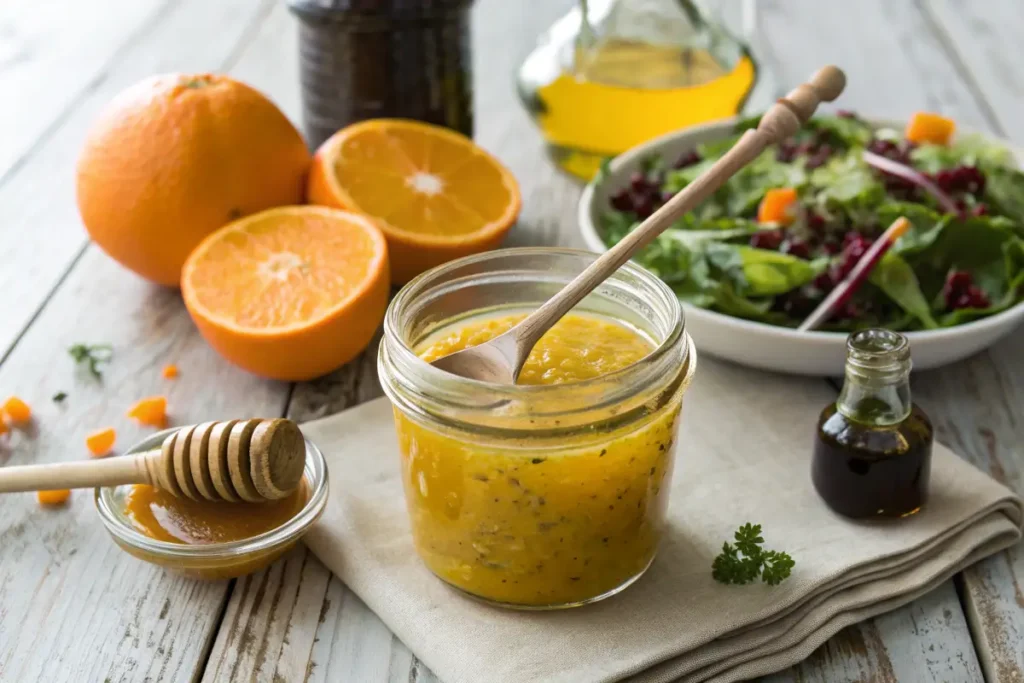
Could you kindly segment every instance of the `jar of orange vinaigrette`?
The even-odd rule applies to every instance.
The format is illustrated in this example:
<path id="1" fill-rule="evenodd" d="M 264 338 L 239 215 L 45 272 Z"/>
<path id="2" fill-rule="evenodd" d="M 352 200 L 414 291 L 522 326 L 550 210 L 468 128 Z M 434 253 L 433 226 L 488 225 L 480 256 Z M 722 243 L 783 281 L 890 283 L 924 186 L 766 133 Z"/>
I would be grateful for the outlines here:
<path id="1" fill-rule="evenodd" d="M 499 335 L 563 286 L 597 257 L 592 253 L 562 249 L 532 248 L 501 250 L 460 259 L 425 273 L 405 286 L 388 308 L 378 364 L 381 383 L 393 404 L 404 486 L 415 547 L 428 568 L 444 581 L 473 597 L 512 608 L 547 609 L 581 605 L 615 595 L 640 577 L 653 560 L 664 528 L 682 399 L 695 371 L 696 357 L 677 297 L 659 278 L 632 264 L 623 267 L 555 326 L 536 346 L 516 385 L 499 385 L 457 377 L 430 366 L 429 360 Z"/>

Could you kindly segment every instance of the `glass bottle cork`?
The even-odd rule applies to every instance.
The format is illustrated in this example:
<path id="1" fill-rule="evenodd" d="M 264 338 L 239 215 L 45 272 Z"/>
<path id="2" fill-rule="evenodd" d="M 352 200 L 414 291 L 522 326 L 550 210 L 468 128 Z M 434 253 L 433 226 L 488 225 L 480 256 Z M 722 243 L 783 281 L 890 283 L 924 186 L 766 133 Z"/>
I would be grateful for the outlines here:
<path id="1" fill-rule="evenodd" d="M 907 339 L 898 333 L 881 329 L 870 329 L 853 333 L 848 339 L 844 384 L 838 400 L 822 410 L 816 431 L 812 465 L 812 479 L 817 492 L 829 507 L 838 514 L 853 518 L 902 517 L 917 513 L 927 501 L 933 438 L 932 426 L 926 414 L 911 402 L 909 379 L 911 367 L 910 349 Z"/>

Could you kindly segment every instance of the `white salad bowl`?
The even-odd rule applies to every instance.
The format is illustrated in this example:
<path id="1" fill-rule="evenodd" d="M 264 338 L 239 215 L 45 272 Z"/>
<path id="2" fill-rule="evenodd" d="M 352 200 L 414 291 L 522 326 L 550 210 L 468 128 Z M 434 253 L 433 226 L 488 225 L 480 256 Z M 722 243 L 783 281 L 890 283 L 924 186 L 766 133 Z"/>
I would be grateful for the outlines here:
<path id="1" fill-rule="evenodd" d="M 815 376 L 841 376 L 844 368 L 846 334 L 838 332 L 798 332 L 793 329 L 747 320 L 684 304 L 687 330 L 702 353 L 755 368 L 792 374 Z M 657 154 L 671 160 L 702 143 L 723 139 L 733 134 L 739 118 L 732 118 L 664 135 L 627 151 L 612 160 L 605 173 L 585 188 L 578 207 L 578 219 L 583 239 L 589 248 L 598 252 L 608 251 L 598 229 L 602 214 L 608 210 L 610 195 L 627 184 L 629 175 L 639 168 L 643 159 Z M 915 369 L 931 369 L 963 359 L 983 350 L 1011 332 L 1024 320 L 1024 301 L 1003 312 L 955 327 L 905 333 L 910 342 Z M 1003 140 L 990 138 L 1010 150 L 1024 166 L 1024 152 Z M 877 127 L 902 129 L 904 124 L 896 121 L 870 120 Z"/>

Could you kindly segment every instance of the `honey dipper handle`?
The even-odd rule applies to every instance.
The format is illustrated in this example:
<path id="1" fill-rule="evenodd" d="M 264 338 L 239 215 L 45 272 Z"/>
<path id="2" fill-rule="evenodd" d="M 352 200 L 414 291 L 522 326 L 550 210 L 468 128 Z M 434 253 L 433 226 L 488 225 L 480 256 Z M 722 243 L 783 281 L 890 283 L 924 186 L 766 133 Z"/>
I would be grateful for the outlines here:
<path id="1" fill-rule="evenodd" d="M 820 102 L 833 100 L 844 90 L 846 79 L 842 71 L 834 66 L 826 66 L 815 73 L 808 81 L 793 90 L 769 109 L 762 117 L 757 128 L 745 132 L 732 148 L 701 175 L 685 187 L 613 247 L 599 257 L 573 280 L 509 332 L 515 343 L 515 360 L 518 364 L 512 373 L 515 378 L 534 345 L 547 330 L 596 287 L 678 219 L 708 198 L 732 176 L 762 153 L 767 147 L 793 135 L 812 116 Z"/>
<path id="2" fill-rule="evenodd" d="M 0 493 L 61 489 L 87 488 L 131 484 L 150 484 L 156 482 L 146 464 L 153 454 L 140 454 L 100 459 L 37 465 L 0 467 Z"/>

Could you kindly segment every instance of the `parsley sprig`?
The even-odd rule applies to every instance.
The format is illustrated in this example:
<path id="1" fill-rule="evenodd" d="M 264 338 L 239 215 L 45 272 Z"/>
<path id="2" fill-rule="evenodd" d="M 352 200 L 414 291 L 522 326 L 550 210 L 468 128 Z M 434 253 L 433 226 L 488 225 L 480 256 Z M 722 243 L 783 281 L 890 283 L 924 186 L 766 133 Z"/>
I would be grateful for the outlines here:
<path id="1" fill-rule="evenodd" d="M 762 526 L 748 523 L 737 529 L 734 535 L 734 544 L 725 542 L 721 553 L 713 560 L 712 573 L 714 579 L 724 584 L 745 584 L 753 582 L 759 577 L 768 585 L 777 585 L 790 576 L 795 562 L 787 553 L 763 549 Z"/>
<path id="2" fill-rule="evenodd" d="M 109 344 L 99 344 L 91 345 L 80 343 L 73 345 L 68 349 L 69 353 L 77 364 L 85 364 L 92 375 L 97 379 L 102 379 L 102 372 L 99 366 L 102 363 L 109 363 L 112 356 L 112 346 Z"/>

